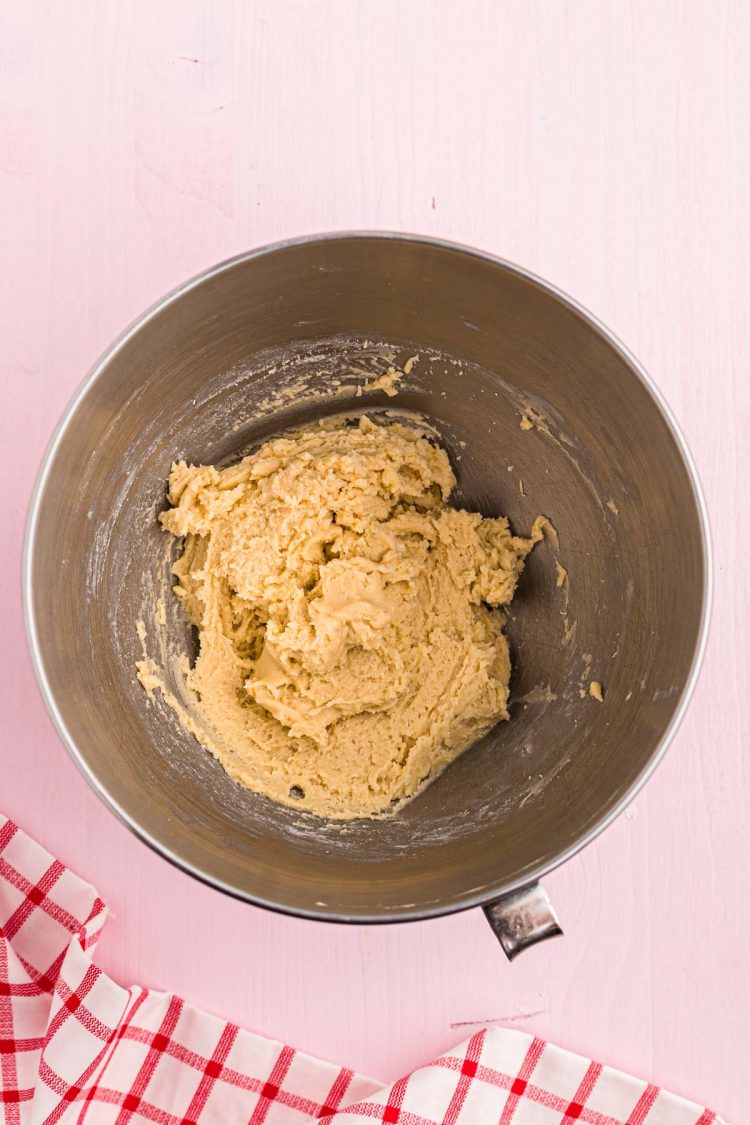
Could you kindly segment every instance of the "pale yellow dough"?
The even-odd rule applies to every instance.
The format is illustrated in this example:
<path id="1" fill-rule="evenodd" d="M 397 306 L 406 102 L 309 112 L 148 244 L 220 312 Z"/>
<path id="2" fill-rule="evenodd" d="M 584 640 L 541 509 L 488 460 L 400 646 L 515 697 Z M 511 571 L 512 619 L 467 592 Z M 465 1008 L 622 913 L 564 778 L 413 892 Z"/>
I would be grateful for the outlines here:
<path id="1" fill-rule="evenodd" d="M 415 428 L 399 423 L 377 424 L 364 417 L 354 424 L 327 423 L 266 442 L 257 452 L 225 470 L 174 463 L 169 480 L 170 509 L 160 516 L 165 530 L 185 539 L 174 590 L 200 634 L 200 654 L 188 677 L 203 742 L 236 781 L 279 802 L 332 818 L 368 817 L 390 811 L 409 798 L 500 719 L 508 718 L 509 651 L 499 607 L 510 603 L 527 553 L 543 535 L 544 519 L 537 519 L 529 539 L 512 536 L 506 518 L 488 518 L 446 506 L 456 482 L 446 452 Z"/>

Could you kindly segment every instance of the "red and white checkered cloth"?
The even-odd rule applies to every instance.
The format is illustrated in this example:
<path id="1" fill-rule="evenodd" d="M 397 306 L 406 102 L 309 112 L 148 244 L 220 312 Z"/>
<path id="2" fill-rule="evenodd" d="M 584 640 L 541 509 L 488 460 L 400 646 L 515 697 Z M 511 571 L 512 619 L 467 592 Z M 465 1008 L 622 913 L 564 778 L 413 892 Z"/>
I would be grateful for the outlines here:
<path id="1" fill-rule="evenodd" d="M 86 1122 L 90 1125 L 244 1123 L 251 1125 L 296 1125 L 323 1118 L 333 1125 L 364 1125 L 364 1121 L 420 1125 L 574 1125 L 722 1125 L 716 1115 L 650 1085 L 511 1029 L 483 1030 L 455 1049 L 388 1086 L 251 1033 L 197 1009 L 177 997 L 137 987 L 121 988 L 92 963 L 91 956 L 108 910 L 96 892 L 5 818 L 0 817 L 0 1117 L 5 1124 Z"/>

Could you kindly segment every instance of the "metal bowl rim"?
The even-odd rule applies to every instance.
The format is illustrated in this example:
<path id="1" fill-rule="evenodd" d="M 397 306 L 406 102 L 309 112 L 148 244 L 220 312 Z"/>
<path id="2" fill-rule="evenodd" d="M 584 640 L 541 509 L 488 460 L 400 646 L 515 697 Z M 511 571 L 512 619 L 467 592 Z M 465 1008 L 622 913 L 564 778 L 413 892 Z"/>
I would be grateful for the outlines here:
<path id="1" fill-rule="evenodd" d="M 95 362 L 74 393 L 53 432 L 42 459 L 31 494 L 25 529 L 22 559 L 22 602 L 27 641 L 34 672 L 47 710 L 66 749 L 93 790 L 125 826 L 160 856 L 200 881 L 231 896 L 278 913 L 322 921 L 358 924 L 407 922 L 436 917 L 486 905 L 543 877 L 581 851 L 614 821 L 641 790 L 663 758 L 687 710 L 697 682 L 708 641 L 714 582 L 709 517 L 697 468 L 685 438 L 666 400 L 637 358 L 609 328 L 577 300 L 524 267 L 486 251 L 452 241 L 406 232 L 370 230 L 344 230 L 295 237 L 270 243 L 232 257 L 206 269 L 171 290 L 132 321 Z M 40 509 L 50 468 L 77 408 L 117 352 L 153 317 L 196 287 L 243 262 L 306 244 L 324 244 L 353 239 L 410 242 L 475 257 L 534 284 L 588 322 L 623 359 L 645 388 L 667 424 L 687 469 L 699 516 L 704 573 L 701 619 L 690 671 L 676 709 L 651 758 L 620 800 L 569 848 L 512 884 L 500 885 L 480 894 L 468 893 L 457 902 L 430 904 L 418 909 L 396 909 L 391 913 L 343 915 L 324 910 L 301 910 L 248 893 L 202 871 L 151 834 L 113 798 L 84 759 L 62 718 L 47 680 L 36 627 L 32 581 L 35 543 Z"/>

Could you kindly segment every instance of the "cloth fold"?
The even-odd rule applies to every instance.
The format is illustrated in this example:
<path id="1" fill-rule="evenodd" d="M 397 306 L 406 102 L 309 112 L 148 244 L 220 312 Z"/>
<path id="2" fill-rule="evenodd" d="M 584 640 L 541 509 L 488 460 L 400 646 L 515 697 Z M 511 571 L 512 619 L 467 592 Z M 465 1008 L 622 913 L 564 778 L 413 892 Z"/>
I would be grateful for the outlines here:
<path id="1" fill-rule="evenodd" d="M 95 889 L 72 873 L 9 820 L 0 815 L 0 1121 L 12 1125 L 84 1122 L 88 1125 L 248 1123 L 252 1125 L 298 1125 L 315 1120 L 344 1125 L 370 1121 L 417 1125 L 572 1125 L 576 1120 L 593 1125 L 723 1125 L 716 1115 L 650 1084 L 566 1051 L 523 1032 L 503 1028 L 483 1029 L 459 1046 L 389 1086 L 248 1031 L 198 1009 L 178 997 L 136 986 L 122 988 L 93 963 L 92 955 L 108 911 Z"/>

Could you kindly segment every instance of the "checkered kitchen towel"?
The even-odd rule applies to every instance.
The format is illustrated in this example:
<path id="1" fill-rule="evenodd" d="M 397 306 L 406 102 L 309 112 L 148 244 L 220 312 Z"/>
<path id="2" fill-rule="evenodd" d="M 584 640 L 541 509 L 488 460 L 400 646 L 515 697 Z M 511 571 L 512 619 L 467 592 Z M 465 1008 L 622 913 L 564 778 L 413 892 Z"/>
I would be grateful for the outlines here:
<path id="1" fill-rule="evenodd" d="M 5 818 L 0 817 L 0 1120 L 7 1124 L 84 1122 L 90 1125 L 244 1123 L 251 1125 L 300 1125 L 318 1118 L 335 1125 L 385 1121 L 402 1125 L 574 1125 L 721 1125 L 716 1115 L 650 1085 L 514 1030 L 483 1030 L 460 1046 L 389 1086 L 311 1057 L 202 1012 L 174 996 L 137 987 L 121 988 L 92 963 L 91 955 L 108 911 L 97 893 Z"/>

